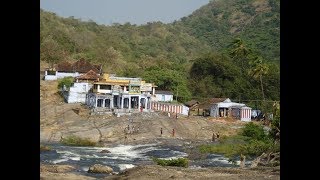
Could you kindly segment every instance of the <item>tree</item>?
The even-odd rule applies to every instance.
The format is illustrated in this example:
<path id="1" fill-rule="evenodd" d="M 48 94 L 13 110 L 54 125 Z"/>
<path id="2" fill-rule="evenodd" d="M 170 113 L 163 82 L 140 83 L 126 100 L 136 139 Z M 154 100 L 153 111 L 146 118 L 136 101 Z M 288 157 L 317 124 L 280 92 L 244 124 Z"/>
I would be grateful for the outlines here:
<path id="1" fill-rule="evenodd" d="M 125 65 L 122 54 L 111 46 L 106 50 L 102 49 L 98 49 L 97 56 L 97 62 L 102 64 L 102 67 L 105 72 L 107 72 L 109 71 L 113 73 L 117 73 L 116 72 L 121 74 L 122 72 L 122 70 Z"/>
<path id="2" fill-rule="evenodd" d="M 49 63 L 51 69 L 52 68 L 54 67 L 52 66 L 63 58 L 63 52 L 60 48 L 58 43 L 49 35 L 49 36 L 45 38 L 41 44 L 40 49 L 40 59 L 45 61 Z"/>
<path id="3" fill-rule="evenodd" d="M 178 96 L 178 100 L 186 101 L 190 99 L 191 95 L 187 85 L 187 78 L 182 74 L 174 70 L 172 70 L 165 68 L 153 67 L 146 70 L 143 75 L 143 79 L 144 79 L 148 82 L 156 83 L 155 84 L 159 87 L 156 89 L 164 90 L 168 90 L 173 91 L 175 96 L 179 95 Z"/>
<path id="4" fill-rule="evenodd" d="M 241 66 L 243 73 L 245 69 L 245 65 L 248 64 L 248 57 L 252 51 L 251 49 L 247 47 L 242 39 L 238 38 L 236 38 L 233 42 L 232 44 L 233 48 L 231 49 L 230 54 L 231 58 L 232 58 Z"/>
<path id="5" fill-rule="evenodd" d="M 263 100 L 265 100 L 265 98 L 263 86 L 263 81 L 262 77 L 268 73 L 269 67 L 265 62 L 264 64 L 262 57 L 258 56 L 257 56 L 251 61 L 250 60 L 251 68 L 250 70 L 249 68 L 249 75 L 251 75 L 255 80 L 259 79 L 261 87 L 261 89 Z"/>
<path id="6" fill-rule="evenodd" d="M 280 104 L 279 102 L 275 102 L 273 105 L 274 113 L 273 111 L 274 117 L 274 118 L 272 122 L 271 123 L 271 130 L 269 134 L 271 138 L 273 138 L 275 142 L 280 141 Z"/>

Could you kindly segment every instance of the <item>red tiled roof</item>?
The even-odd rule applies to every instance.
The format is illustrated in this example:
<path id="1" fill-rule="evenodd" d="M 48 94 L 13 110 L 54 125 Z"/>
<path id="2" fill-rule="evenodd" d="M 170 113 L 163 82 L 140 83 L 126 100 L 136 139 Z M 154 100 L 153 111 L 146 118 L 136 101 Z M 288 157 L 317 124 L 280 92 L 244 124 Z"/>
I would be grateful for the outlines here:
<path id="1" fill-rule="evenodd" d="M 62 62 L 56 65 L 56 70 L 62 72 L 71 72 L 73 71 L 72 64 L 68 62 L 64 61 L 65 62 Z"/>
<path id="2" fill-rule="evenodd" d="M 185 102 L 185 105 L 188 107 L 190 107 L 194 105 L 199 104 L 199 102 L 195 100 L 191 100 L 187 102 Z"/>
<path id="3" fill-rule="evenodd" d="M 97 75 L 97 73 L 95 71 L 91 70 L 89 71 L 85 74 L 81 75 L 82 76 L 77 77 L 77 79 L 82 80 L 98 80 L 99 79 L 99 75 Z"/>
<path id="4" fill-rule="evenodd" d="M 74 72 L 85 73 L 91 70 L 92 70 L 97 73 L 100 73 L 101 67 L 100 65 L 93 65 L 89 62 L 83 59 L 81 59 L 72 64 L 68 62 L 62 62 L 58 64 L 57 63 L 56 69 L 57 71 L 70 72 Z"/>
<path id="5" fill-rule="evenodd" d="M 80 59 L 80 60 L 74 63 L 73 65 L 73 69 L 75 72 L 84 73 L 88 72 L 88 71 L 92 70 L 97 73 L 100 73 L 100 69 L 97 68 L 89 62 L 83 59 Z"/>

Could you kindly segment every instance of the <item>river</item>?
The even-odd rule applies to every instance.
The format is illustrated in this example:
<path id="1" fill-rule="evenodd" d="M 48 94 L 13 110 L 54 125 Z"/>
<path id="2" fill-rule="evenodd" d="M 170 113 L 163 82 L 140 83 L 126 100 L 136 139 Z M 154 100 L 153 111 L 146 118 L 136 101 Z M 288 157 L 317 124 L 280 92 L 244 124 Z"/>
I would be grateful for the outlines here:
<path id="1" fill-rule="evenodd" d="M 117 173 L 126 169 L 141 165 L 153 164 L 152 157 L 168 159 L 183 157 L 188 157 L 188 153 L 185 153 L 182 146 L 166 146 L 162 144 L 152 143 L 154 144 L 132 145 L 116 145 L 109 147 L 86 147 L 64 146 L 60 144 L 48 144 L 52 149 L 52 151 L 45 151 L 40 153 L 40 162 L 47 164 L 58 164 L 71 165 L 75 166 L 77 170 L 76 173 L 89 176 L 98 177 L 103 175 L 87 173 L 89 167 L 95 164 L 101 164 L 109 166 Z M 205 159 L 189 160 L 189 168 L 216 167 L 236 167 L 239 165 L 235 165 L 228 161 L 228 158 L 218 154 L 208 154 Z M 103 150 L 109 150 L 111 153 L 99 153 Z"/>

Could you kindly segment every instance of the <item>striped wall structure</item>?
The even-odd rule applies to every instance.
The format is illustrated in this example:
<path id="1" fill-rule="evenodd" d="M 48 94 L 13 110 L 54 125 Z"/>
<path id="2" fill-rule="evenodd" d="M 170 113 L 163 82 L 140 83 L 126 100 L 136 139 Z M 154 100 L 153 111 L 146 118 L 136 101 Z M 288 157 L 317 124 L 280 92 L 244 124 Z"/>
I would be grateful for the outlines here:
<path id="1" fill-rule="evenodd" d="M 176 113 L 186 115 L 188 115 L 189 108 L 188 107 L 181 104 L 172 104 L 157 102 L 151 102 L 151 109 L 153 109 L 155 111 L 160 111 L 165 112 Z"/>
<path id="2" fill-rule="evenodd" d="M 240 120 L 243 121 L 251 121 L 251 112 L 252 108 L 248 107 L 242 107 L 240 113 Z"/>

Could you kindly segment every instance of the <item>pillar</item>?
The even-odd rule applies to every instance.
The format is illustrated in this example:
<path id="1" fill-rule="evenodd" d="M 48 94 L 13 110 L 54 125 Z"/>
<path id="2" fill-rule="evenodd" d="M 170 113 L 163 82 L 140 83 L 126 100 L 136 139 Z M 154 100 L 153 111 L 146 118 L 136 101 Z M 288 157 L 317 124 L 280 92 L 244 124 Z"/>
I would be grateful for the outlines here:
<path id="1" fill-rule="evenodd" d="M 102 103 L 102 107 L 105 108 L 105 99 L 103 99 Z"/>
<path id="2" fill-rule="evenodd" d="M 131 108 L 131 96 L 129 94 L 129 111 Z"/>
<path id="3" fill-rule="evenodd" d="M 121 102 L 121 109 L 123 109 L 124 103 L 124 97 L 122 95 Z"/>
<path id="4" fill-rule="evenodd" d="M 113 94 L 110 99 L 110 109 L 113 109 L 114 108 L 113 104 L 115 104 L 113 102 L 114 98 Z"/>
<path id="5" fill-rule="evenodd" d="M 145 98 L 145 108 L 143 109 L 148 109 L 148 98 Z"/>

